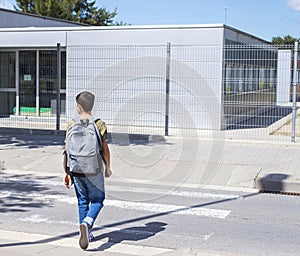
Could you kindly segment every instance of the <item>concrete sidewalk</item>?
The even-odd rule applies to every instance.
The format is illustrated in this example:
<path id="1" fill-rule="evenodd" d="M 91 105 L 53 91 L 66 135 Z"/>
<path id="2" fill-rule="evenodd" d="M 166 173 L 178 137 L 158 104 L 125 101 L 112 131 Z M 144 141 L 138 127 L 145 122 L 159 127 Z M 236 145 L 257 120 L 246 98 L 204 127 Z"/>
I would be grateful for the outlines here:
<path id="1" fill-rule="evenodd" d="M 52 237 L 47 235 L 29 234 L 20 232 L 4 231 L 2 229 L 0 236 L 0 250 L 1 256 L 36 256 L 40 255 L 45 256 L 61 255 L 66 256 L 83 256 L 92 255 L 115 256 L 251 256 L 247 254 L 237 254 L 233 252 L 227 253 L 223 252 L 202 250 L 191 248 L 181 248 L 177 249 L 161 248 L 137 245 L 120 243 L 116 244 L 109 248 L 104 250 L 98 249 L 99 243 L 91 242 L 87 250 L 81 250 L 78 245 L 78 239 L 66 237 Z M 108 241 L 102 241 L 105 243 Z"/>
<path id="2" fill-rule="evenodd" d="M 97 251 L 91 243 L 88 250 L 84 251 L 78 248 L 78 239 L 76 245 L 74 244 L 75 240 L 70 243 L 70 239 L 64 239 L 59 242 L 61 243 L 49 243 L 23 242 L 19 243 L 13 240 L 3 239 L 0 238 L 0 250 L 1 256 L 36 256 L 40 255 L 45 256 L 61 255 L 66 256 L 85 256 L 92 255 L 115 256 L 250 256 L 250 255 L 230 253 L 226 253 L 215 251 L 208 251 L 188 248 L 184 249 L 170 249 L 150 247 L 129 245 L 123 244 L 119 244 L 119 246 L 114 245 L 114 250 L 110 249 L 103 251 Z"/>
<path id="3" fill-rule="evenodd" d="M 166 138 L 157 136 L 140 136 L 114 135 L 110 142 L 113 175 L 107 182 L 128 182 L 199 188 L 212 188 L 232 190 L 240 190 L 255 189 L 267 191 L 294 193 L 300 193 L 300 145 L 292 143 L 264 142 L 255 142 L 195 139 Z M 16 134 L 4 134 L 0 135 L 0 160 L 6 172 L 29 173 L 37 175 L 63 175 L 62 164 L 63 136 Z"/>
<path id="4" fill-rule="evenodd" d="M 176 250 L 170 249 L 150 247 L 137 245 L 125 244 L 119 243 L 105 250 L 98 250 L 99 243 L 90 243 L 89 248 L 85 251 L 80 249 L 78 243 L 78 239 L 73 237 L 54 237 L 46 235 L 28 234 L 20 232 L 6 231 L 1 231 L 0 238 L 0 251 L 2 256 L 8 256 L 12 255 L 16 256 L 37 255 L 49 256 L 58 255 L 71 256 L 88 255 L 96 255 L 100 253 L 105 256 L 115 256 L 142 255 L 146 256 L 163 255 L 181 255 L 176 253 Z M 103 241 L 104 243 L 108 241 Z"/>
<path id="5" fill-rule="evenodd" d="M 128 182 L 132 183 L 165 185 L 174 188 L 179 187 L 216 189 L 242 191 L 261 190 L 294 193 L 300 193 L 300 145 L 291 143 L 239 142 L 220 140 L 166 138 L 155 136 L 131 136 L 121 135 L 112 137 L 110 145 L 113 175 L 106 183 Z M 9 134 L 1 133 L 0 138 L 0 161 L 3 168 L 0 172 L 14 175 L 63 176 L 62 163 L 62 157 L 64 136 L 37 135 L 23 134 Z M 49 255 L 95 255 L 94 251 L 83 251 L 78 248 L 78 240 L 74 238 L 61 238 L 52 242 L 53 238 L 42 235 L 36 237 L 25 234 L 16 234 L 11 231 L 1 231 L 0 240 L 0 254 L 4 256 Z M 178 256 L 187 255 L 206 256 L 237 255 L 217 252 L 210 252 L 198 251 L 190 248 L 177 250 L 165 248 L 154 248 L 125 244 L 121 244 L 113 247 L 116 251 L 108 251 L 95 252 L 105 256 L 145 255 Z"/>

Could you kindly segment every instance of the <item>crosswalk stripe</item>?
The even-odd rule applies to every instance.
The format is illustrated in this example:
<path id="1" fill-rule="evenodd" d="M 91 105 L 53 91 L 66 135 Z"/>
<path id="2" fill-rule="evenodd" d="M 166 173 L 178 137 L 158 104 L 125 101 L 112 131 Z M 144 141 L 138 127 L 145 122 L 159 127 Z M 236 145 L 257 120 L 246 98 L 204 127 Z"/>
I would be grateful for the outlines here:
<path id="1" fill-rule="evenodd" d="M 106 200 L 106 204 L 112 207 L 133 210 L 137 210 L 158 213 L 162 213 L 178 215 L 192 215 L 197 216 L 217 218 L 224 219 L 232 212 L 228 210 L 219 210 L 215 209 L 205 208 L 194 206 L 181 206 L 173 205 L 159 204 L 147 203 L 133 202 L 114 200 Z"/>
<path id="2" fill-rule="evenodd" d="M 192 215 L 196 216 L 216 218 L 225 219 L 232 211 L 226 210 L 221 210 L 201 207 L 201 205 L 197 206 L 185 206 L 171 205 L 161 204 L 147 203 L 127 201 L 114 200 L 106 199 L 104 204 L 109 207 L 113 207 L 123 209 L 136 210 L 149 212 L 170 214 L 177 215 Z M 19 197 L 30 198 L 34 200 L 49 201 L 53 201 L 71 204 L 73 205 L 77 203 L 77 198 L 65 195 L 52 195 L 33 192 L 30 193 L 24 192 L 0 191 L 0 198 L 11 197 Z"/>
<path id="3" fill-rule="evenodd" d="M 238 195 L 226 194 L 212 193 L 208 193 L 188 191 L 178 190 L 172 190 L 153 188 L 149 188 L 122 186 L 109 185 L 106 189 L 108 193 L 113 192 L 122 192 L 143 193 L 147 194 L 166 195 L 184 197 L 194 198 L 217 199 L 237 199 L 241 197 Z M 61 182 L 50 180 L 46 180 L 30 179 L 10 177 L 8 178 L 4 177 L 0 177 L 0 182 L 2 183 L 17 182 L 25 184 L 37 184 L 42 185 L 57 186 L 61 187 L 64 186 L 62 180 Z"/>
<path id="4" fill-rule="evenodd" d="M 148 188 L 134 187 L 114 186 L 109 186 L 109 191 L 118 192 L 126 192 L 141 193 L 150 194 L 165 195 L 176 196 L 194 198 L 215 199 L 237 199 L 241 196 L 235 195 L 210 193 L 196 192 L 191 191 L 175 190 L 158 189 L 154 188 Z"/>

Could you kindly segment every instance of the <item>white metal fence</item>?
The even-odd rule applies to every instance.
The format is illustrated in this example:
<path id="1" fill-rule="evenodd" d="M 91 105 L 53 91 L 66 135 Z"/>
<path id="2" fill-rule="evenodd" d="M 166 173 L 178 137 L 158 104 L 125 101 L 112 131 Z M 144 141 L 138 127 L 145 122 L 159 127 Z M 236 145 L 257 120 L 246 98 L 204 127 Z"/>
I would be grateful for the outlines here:
<path id="1" fill-rule="evenodd" d="M 0 91 L 0 127 L 13 127 L 35 129 L 64 129 L 67 120 L 75 117 L 75 95 L 84 89 L 94 92 L 96 96 L 94 115 L 102 118 L 107 124 L 111 132 L 116 132 L 178 136 L 192 136 L 258 140 L 291 141 L 292 136 L 299 137 L 296 110 L 292 103 L 293 82 L 295 90 L 298 86 L 298 71 L 294 65 L 295 51 L 294 46 L 254 45 L 168 45 L 137 45 L 69 46 L 65 49 L 61 49 L 61 55 L 57 55 L 54 49 L 0 49 L 1 76 Z M 61 102 L 59 116 L 56 101 L 58 94 Z M 57 78 L 64 84 L 61 89 L 56 87 Z M 295 95 L 297 101 L 300 90 L 296 90 Z M 61 56 L 61 62 L 57 61 L 57 56 Z"/>

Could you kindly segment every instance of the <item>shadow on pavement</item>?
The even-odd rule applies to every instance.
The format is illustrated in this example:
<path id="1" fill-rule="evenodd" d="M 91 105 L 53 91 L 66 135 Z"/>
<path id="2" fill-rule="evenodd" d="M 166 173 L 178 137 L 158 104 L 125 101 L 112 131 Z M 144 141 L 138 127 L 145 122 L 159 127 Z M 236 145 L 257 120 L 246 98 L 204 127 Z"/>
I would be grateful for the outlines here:
<path id="1" fill-rule="evenodd" d="M 160 135 L 149 135 L 137 134 L 117 133 L 108 133 L 108 140 L 110 144 L 112 144 L 120 146 L 141 145 L 145 145 L 164 144 L 168 144 L 165 139 L 164 136 Z"/>
<path id="2" fill-rule="evenodd" d="M 263 192 L 284 192 L 285 190 L 284 184 L 284 180 L 288 179 L 290 176 L 286 174 L 278 173 L 271 173 L 257 180 L 256 181 L 256 188 Z"/>
<path id="3" fill-rule="evenodd" d="M 8 134 L 2 133 L 0 136 L 0 145 L 12 145 L 15 147 L 37 148 L 40 148 L 48 146 L 55 146 L 64 145 L 64 136 L 52 135 L 27 134 Z"/>
<path id="4" fill-rule="evenodd" d="M 47 201 L 40 199 L 35 198 L 35 193 L 37 192 L 41 193 L 45 196 L 51 193 L 50 188 L 40 183 L 36 179 L 32 179 L 27 175 L 21 175 L 3 176 L 0 171 L 0 196 L 1 194 L 0 203 L 1 206 L 0 211 L 0 217 L 1 213 L 16 212 L 25 212 L 29 209 L 32 208 L 53 207 L 51 201 Z M 57 178 L 55 177 L 47 177 L 47 179 Z"/>
<path id="5" fill-rule="evenodd" d="M 98 230 L 102 230 L 108 228 L 120 226 L 126 224 L 153 219 L 163 216 L 166 216 L 170 214 L 180 212 L 191 209 L 204 207 L 228 202 L 237 200 L 242 198 L 246 198 L 258 195 L 260 193 L 254 193 L 232 198 L 224 199 L 196 205 L 184 207 L 183 208 L 170 211 L 158 213 L 131 219 L 118 222 L 102 226 L 103 227 L 94 228 L 93 231 Z M 66 234 L 60 236 L 56 236 L 51 238 L 39 240 L 31 242 L 17 242 L 4 244 L 0 244 L 0 248 L 5 247 L 21 246 L 25 245 L 46 244 L 55 241 L 76 236 L 80 233 L 77 232 L 74 232 Z M 122 232 L 120 230 L 115 232 L 111 232 L 97 237 L 97 240 L 102 239 L 101 237 L 114 237 L 115 242 L 116 241 L 120 240 L 120 243 L 125 238 L 121 236 Z M 156 230 L 155 234 L 159 232 L 164 230 L 164 228 L 161 224 L 155 227 Z M 126 231 L 135 229 L 146 230 L 147 226 L 141 227 L 136 227 L 129 229 L 124 229 L 126 233 Z M 98 250 L 105 250 L 106 247 L 109 248 L 110 244 L 104 245 L 100 246 Z M 151 224 L 148 228 L 154 228 Z M 139 240 L 143 238 L 140 235 Z M 162 223 L 160 222 L 151 222 L 154 223 Z M 165 227 L 168 223 L 164 223 Z M 146 238 L 144 234 L 144 239 Z M 120 236 L 119 238 L 116 236 Z M 135 241 L 137 240 L 131 239 Z M 124 237 L 127 238 L 129 237 Z"/>
<path id="6" fill-rule="evenodd" d="M 135 241 L 144 240 L 150 237 L 154 236 L 158 233 L 164 231 L 167 224 L 163 222 L 150 222 L 145 224 L 145 226 L 127 228 L 103 234 L 99 236 L 95 237 L 95 241 L 103 239 L 108 238 L 108 241 L 96 249 L 90 250 L 88 251 L 103 251 L 107 249 L 108 249 L 114 245 L 122 242 L 123 241 Z"/>
<path id="7" fill-rule="evenodd" d="M 65 132 L 61 130 L 58 135 L 50 134 L 55 131 L 49 131 L 37 130 L 29 132 L 22 132 L 22 129 L 16 130 L 11 131 L 13 132 L 1 132 L 0 128 L 0 145 L 12 145 L 16 147 L 36 148 L 40 148 L 50 146 L 64 146 Z M 108 142 L 119 146 L 140 145 L 168 144 L 163 136 L 159 135 L 147 135 L 137 134 L 115 133 L 108 133 Z"/>

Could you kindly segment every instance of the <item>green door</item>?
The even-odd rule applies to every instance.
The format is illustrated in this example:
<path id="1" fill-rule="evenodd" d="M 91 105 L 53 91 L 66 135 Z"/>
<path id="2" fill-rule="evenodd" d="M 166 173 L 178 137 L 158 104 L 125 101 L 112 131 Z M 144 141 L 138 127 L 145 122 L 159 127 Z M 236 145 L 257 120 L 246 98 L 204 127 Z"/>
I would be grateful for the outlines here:
<path id="1" fill-rule="evenodd" d="M 15 73 L 15 68 L 16 56 L 15 52 L 0 52 L 0 116 L 7 116 L 12 115 L 16 105 L 16 96 Z"/>
<path id="2" fill-rule="evenodd" d="M 19 97 L 20 111 L 20 115 L 35 115 L 36 111 L 36 55 L 36 51 L 20 51 L 19 54 Z"/>

